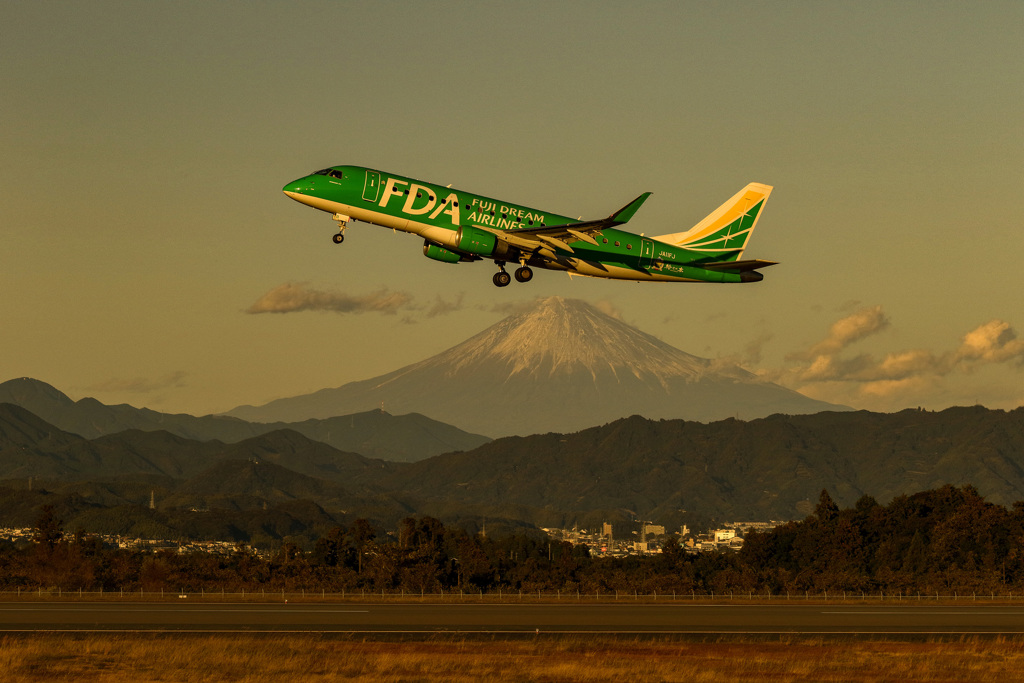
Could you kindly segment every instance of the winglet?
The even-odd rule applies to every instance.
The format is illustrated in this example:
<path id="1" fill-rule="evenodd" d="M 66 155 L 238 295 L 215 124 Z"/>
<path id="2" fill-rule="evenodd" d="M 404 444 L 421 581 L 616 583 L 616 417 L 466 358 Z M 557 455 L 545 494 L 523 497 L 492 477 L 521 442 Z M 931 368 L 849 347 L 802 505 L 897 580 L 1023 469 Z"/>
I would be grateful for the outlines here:
<path id="1" fill-rule="evenodd" d="M 609 219 L 616 224 L 623 224 L 628 222 L 652 193 L 653 192 L 645 192 L 630 203 L 610 216 Z"/>

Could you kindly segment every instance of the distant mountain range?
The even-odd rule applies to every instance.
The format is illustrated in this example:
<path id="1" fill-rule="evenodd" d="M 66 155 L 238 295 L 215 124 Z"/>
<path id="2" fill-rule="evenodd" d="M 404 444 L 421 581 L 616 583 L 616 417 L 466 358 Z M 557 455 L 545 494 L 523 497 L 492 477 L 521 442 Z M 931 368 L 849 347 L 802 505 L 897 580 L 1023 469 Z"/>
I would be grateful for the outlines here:
<path id="1" fill-rule="evenodd" d="M 170 414 L 124 405 L 108 406 L 92 398 L 84 398 L 76 402 L 49 384 L 29 378 L 21 378 L 0 383 L 0 401 L 18 405 L 65 431 L 89 438 L 135 429 L 148 432 L 162 430 L 184 438 L 201 441 L 216 440 L 232 443 L 282 429 L 291 429 L 313 440 L 328 444 L 340 450 L 355 452 L 371 458 L 408 462 L 447 452 L 473 449 L 489 441 L 488 437 L 469 433 L 418 414 L 392 415 L 379 409 L 355 414 L 341 414 L 323 419 L 310 419 L 297 423 L 251 423 L 235 418 L 220 416 L 195 417 L 184 414 Z"/>
<path id="2" fill-rule="evenodd" d="M 0 479 L 34 478 L 68 481 L 119 479 L 184 480 L 198 476 L 224 460 L 278 465 L 300 474 L 344 485 L 351 491 L 360 491 L 366 481 L 376 481 L 382 472 L 401 466 L 400 464 L 340 451 L 326 444 L 312 440 L 292 430 L 280 430 L 232 444 L 226 444 L 217 440 L 201 441 L 186 439 L 165 431 L 144 432 L 134 429 L 89 440 L 59 429 L 19 406 L 0 402 Z M 304 491 L 297 491 L 293 497 L 306 497 Z"/>
<path id="3" fill-rule="evenodd" d="M 690 355 L 601 312 L 585 302 L 555 297 L 540 301 L 531 311 L 511 316 L 442 354 L 383 376 L 255 407 L 243 405 L 223 415 L 168 414 L 128 405 L 106 405 L 89 396 L 76 402 L 53 386 L 27 377 L 0 382 L 0 401 L 19 405 L 63 430 L 88 438 L 134 429 L 148 431 L 163 430 L 187 439 L 232 443 L 281 429 L 290 429 L 344 451 L 401 462 L 411 462 L 447 452 L 471 450 L 489 441 L 490 436 L 576 431 L 636 414 L 649 418 L 709 421 L 731 417 L 750 419 L 775 413 L 802 414 L 847 408 L 817 401 L 756 377 L 740 367 Z"/>
<path id="4" fill-rule="evenodd" d="M 686 512 L 720 520 L 800 519 L 811 512 L 823 488 L 841 505 L 851 506 L 864 494 L 886 503 L 893 497 L 952 484 L 972 484 L 992 502 L 1007 505 L 1024 498 L 1024 407 L 1008 412 L 975 407 L 950 409 L 936 413 L 914 410 L 885 415 L 863 411 L 796 416 L 777 415 L 747 422 L 730 419 L 709 424 L 675 420 L 654 422 L 636 416 L 569 435 L 552 434 L 499 439 L 472 452 L 444 455 L 397 469 L 387 476 L 388 493 L 404 500 L 415 500 L 419 510 L 449 510 L 454 502 L 489 513 L 517 514 L 539 524 L 596 527 L 605 519 L 632 515 L 673 525 L 686 522 Z"/>
<path id="5" fill-rule="evenodd" d="M 347 513 L 354 506 L 376 518 L 391 519 L 408 511 L 378 494 L 376 482 L 401 464 L 343 452 L 289 430 L 279 430 L 234 444 L 192 441 L 163 431 L 145 432 L 134 430 L 88 439 L 58 429 L 19 406 L 0 403 L 0 480 L 6 480 L 0 496 L 0 524 L 32 524 L 45 497 L 58 496 L 70 527 L 78 526 L 108 533 L 127 533 L 140 518 L 157 513 L 141 510 L 153 496 L 161 511 L 215 510 L 220 516 L 233 511 L 255 511 L 290 505 L 315 516 L 320 522 L 355 518 Z M 187 525 L 170 538 L 188 534 Z"/>
<path id="6" fill-rule="evenodd" d="M 555 297 L 540 301 L 531 311 L 511 316 L 466 341 L 435 356 L 384 375 L 301 396 L 276 400 L 259 407 L 239 406 L 226 414 L 253 422 L 296 421 L 362 411 L 383 404 L 395 412 L 417 412 L 467 430 L 495 437 L 550 432 L 572 432 L 636 414 L 652 419 L 720 420 L 729 417 L 751 419 L 776 413 L 803 414 L 848 408 L 817 401 L 759 378 L 736 365 L 719 363 L 683 352 L 579 300 Z"/>
<path id="7" fill-rule="evenodd" d="M 89 440 L 58 429 L 18 406 L 0 403 L 0 480 L 6 480 L 0 499 L 0 525 L 25 519 L 48 496 L 60 496 L 68 522 L 112 529 L 154 522 L 142 508 L 154 490 L 160 514 L 195 508 L 245 512 L 259 519 L 263 511 L 290 505 L 280 528 L 299 523 L 294 515 L 311 515 L 318 523 L 364 515 L 389 528 L 408 514 L 430 514 L 446 520 L 472 518 L 551 526 L 596 526 L 603 521 L 648 520 L 672 526 L 708 519 L 761 520 L 802 518 L 811 512 L 821 490 L 826 488 L 840 505 L 849 506 L 866 494 L 884 503 L 896 496 L 943 486 L 972 484 L 992 502 L 1007 505 L 1024 498 L 1024 407 L 1010 412 L 980 408 L 955 408 L 936 413 L 911 409 L 893 414 L 850 412 L 795 416 L 778 415 L 746 422 L 730 419 L 709 424 L 676 420 L 656 421 L 633 417 L 568 435 L 554 434 L 503 438 L 468 452 L 443 454 L 415 463 L 394 463 L 342 452 L 290 430 L 279 430 L 234 444 L 192 441 L 163 432 L 130 431 Z M 36 480 L 30 492 L 26 479 Z"/>

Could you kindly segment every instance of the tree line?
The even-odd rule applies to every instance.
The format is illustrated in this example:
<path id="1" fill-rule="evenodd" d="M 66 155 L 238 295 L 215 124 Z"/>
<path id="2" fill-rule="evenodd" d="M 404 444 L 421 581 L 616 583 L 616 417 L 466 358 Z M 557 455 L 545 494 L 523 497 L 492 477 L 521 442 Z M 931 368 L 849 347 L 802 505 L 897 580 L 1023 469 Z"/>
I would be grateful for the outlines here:
<path id="1" fill-rule="evenodd" d="M 851 508 L 841 510 L 824 490 L 812 515 L 765 532 L 749 532 L 740 552 L 690 553 L 670 536 L 659 555 L 616 558 L 593 556 L 586 546 L 520 535 L 484 539 L 430 517 L 405 518 L 393 532 L 384 534 L 364 519 L 330 529 L 307 551 L 287 542 L 272 557 L 259 557 L 240 544 L 231 554 L 155 552 L 111 548 L 81 531 L 66 534 L 51 508 L 43 508 L 32 542 L 0 544 L 0 590 L 31 589 L 220 592 L 296 591 L 433 593 L 457 591 L 495 593 L 499 591 L 670 594 L 758 594 L 867 592 L 940 594 L 1024 592 L 1024 564 L 1020 555 L 1024 536 L 1024 501 L 1008 508 L 985 501 L 973 487 L 944 487 L 894 499 L 886 506 L 865 495 Z"/>

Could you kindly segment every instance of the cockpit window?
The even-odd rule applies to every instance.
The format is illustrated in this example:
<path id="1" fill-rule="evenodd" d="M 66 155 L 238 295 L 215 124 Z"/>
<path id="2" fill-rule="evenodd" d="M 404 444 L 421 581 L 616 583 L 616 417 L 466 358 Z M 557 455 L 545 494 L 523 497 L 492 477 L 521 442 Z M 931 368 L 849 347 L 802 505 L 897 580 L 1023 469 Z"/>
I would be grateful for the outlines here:
<path id="1" fill-rule="evenodd" d="M 329 168 L 321 170 L 315 172 L 314 175 L 322 175 L 331 177 L 339 179 L 343 179 L 343 172 L 333 169 Z"/>
<path id="2" fill-rule="evenodd" d="M 324 169 L 315 172 L 314 175 L 327 175 L 330 173 L 332 169 Z"/>

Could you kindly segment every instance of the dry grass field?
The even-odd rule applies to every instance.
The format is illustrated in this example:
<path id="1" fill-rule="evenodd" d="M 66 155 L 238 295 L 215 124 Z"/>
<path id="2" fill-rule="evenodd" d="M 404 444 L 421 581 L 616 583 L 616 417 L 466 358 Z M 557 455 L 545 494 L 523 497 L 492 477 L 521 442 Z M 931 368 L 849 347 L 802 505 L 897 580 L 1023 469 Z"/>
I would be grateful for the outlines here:
<path id="1" fill-rule="evenodd" d="M 39 634 L 0 636 L 0 680 L 12 683 L 63 681 L 115 683 L 222 681 L 253 683 L 310 682 L 345 680 L 393 683 L 423 681 L 563 681 L 602 682 L 639 681 L 734 682 L 758 680 L 851 682 L 858 681 L 940 682 L 951 681 L 1002 682 L 1021 679 L 1024 668 L 1024 639 L 969 637 L 951 641 L 902 642 L 804 637 L 761 639 L 732 638 L 699 642 L 665 638 L 547 637 L 500 639 L 440 636 L 412 641 L 341 639 L 309 635 Z"/>

